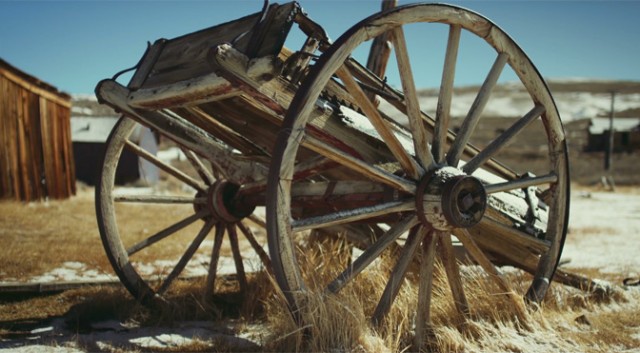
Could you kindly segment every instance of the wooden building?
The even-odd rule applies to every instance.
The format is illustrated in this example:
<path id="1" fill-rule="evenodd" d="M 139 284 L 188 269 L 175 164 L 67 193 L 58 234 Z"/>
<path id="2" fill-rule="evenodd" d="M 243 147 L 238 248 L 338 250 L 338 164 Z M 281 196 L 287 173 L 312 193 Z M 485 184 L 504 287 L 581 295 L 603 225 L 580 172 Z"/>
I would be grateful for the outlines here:
<path id="1" fill-rule="evenodd" d="M 70 127 L 71 97 L 67 94 L 59 91 L 54 87 L 14 67 L 0 58 L 0 198 L 9 198 L 26 201 L 39 200 L 50 198 L 55 199 L 67 198 L 75 194 L 75 174 Z"/>
<path id="2" fill-rule="evenodd" d="M 76 175 L 77 180 L 90 185 L 96 185 L 99 179 L 108 136 L 119 119 L 119 116 L 107 116 L 103 117 L 93 116 L 71 116 L 71 126 Z M 115 181 L 118 186 L 138 182 L 147 185 L 154 185 L 159 179 L 159 170 L 153 164 L 139 157 L 129 149 L 124 149 L 117 167 Z M 156 155 L 158 151 L 158 140 L 148 128 L 138 125 L 129 138 L 129 140 L 137 144 L 152 154 Z"/>

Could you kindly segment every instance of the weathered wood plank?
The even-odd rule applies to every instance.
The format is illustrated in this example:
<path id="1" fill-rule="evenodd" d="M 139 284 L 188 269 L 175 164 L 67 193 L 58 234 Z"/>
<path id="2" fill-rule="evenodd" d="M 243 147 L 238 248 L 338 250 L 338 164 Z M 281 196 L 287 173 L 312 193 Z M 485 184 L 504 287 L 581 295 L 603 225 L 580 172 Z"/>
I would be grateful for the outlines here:
<path id="1" fill-rule="evenodd" d="M 109 80 L 104 80 L 97 86 L 96 93 L 100 100 L 104 102 L 144 125 L 153 127 L 164 132 L 166 136 L 222 167 L 225 174 L 230 181 L 241 184 L 265 178 L 267 171 L 264 165 L 249 161 L 239 160 L 228 147 L 218 142 L 213 136 L 189 122 L 176 116 L 168 116 L 160 112 L 137 110 L 127 105 L 126 100 L 129 91 L 117 82 Z"/>
<path id="2" fill-rule="evenodd" d="M 487 103 L 489 99 L 492 90 L 495 86 L 503 69 L 507 62 L 509 54 L 502 52 L 497 57 L 468 112 L 467 116 L 464 120 L 456 137 L 447 155 L 447 161 L 450 166 L 457 167 L 459 160 L 465 149 Z"/>
<path id="3" fill-rule="evenodd" d="M 62 98 L 61 96 L 50 91 L 42 88 L 32 83 L 25 80 L 16 74 L 9 70 L 3 67 L 0 67 L 0 76 L 4 77 L 20 87 L 36 94 L 54 103 L 64 107 L 71 108 L 71 101 L 66 94 Z"/>
<path id="4" fill-rule="evenodd" d="M 227 44 L 217 48 L 216 60 L 223 70 L 220 74 L 244 91 L 261 110 L 271 116 L 264 116 L 279 126 L 282 120 L 282 115 L 288 108 L 297 90 L 296 86 L 278 76 L 268 80 L 257 81 L 251 78 L 250 69 L 248 72 L 244 63 L 249 59 Z M 309 119 L 311 127 L 307 127 L 308 133 L 337 145 L 343 150 L 355 152 L 364 160 L 373 163 L 393 160 L 391 153 L 384 143 L 354 128 L 347 127 L 329 108 L 323 110 L 318 106 L 311 112 L 313 118 Z"/>
<path id="5" fill-rule="evenodd" d="M 27 134 L 28 124 L 25 120 L 27 119 L 29 113 L 24 104 L 25 96 L 26 91 L 20 90 L 17 96 L 17 114 L 16 118 L 17 124 L 16 128 L 17 146 L 17 157 L 19 162 L 18 177 L 20 185 L 19 195 L 21 200 L 32 201 L 31 185 L 29 177 L 28 165 L 29 153 L 27 140 L 28 138 Z"/>
<path id="6" fill-rule="evenodd" d="M 397 63 L 404 95 L 407 115 L 414 144 L 415 153 L 422 167 L 426 170 L 432 169 L 434 162 L 433 157 L 428 142 L 427 132 L 425 126 L 425 122 L 423 121 L 414 80 L 405 37 L 402 27 L 397 27 L 393 29 L 392 41 L 395 49 Z"/>
<path id="7" fill-rule="evenodd" d="M 260 12 L 238 19 L 172 39 L 165 42 L 159 54 L 142 87 L 146 89 L 165 85 L 211 74 L 215 70 L 209 59 L 210 49 L 224 43 L 230 43 L 240 51 L 252 57 L 277 56 L 284 42 L 293 20 L 295 11 L 299 11 L 299 5 L 292 3 L 282 5 L 274 4 L 270 6 L 266 17 L 260 22 L 262 14 Z"/>
<path id="8" fill-rule="evenodd" d="M 403 247 L 399 258 L 390 275 L 382 295 L 372 315 L 372 321 L 377 323 L 381 322 L 384 317 L 388 312 L 399 291 L 410 263 L 414 260 L 417 250 L 427 232 L 424 227 L 419 226 L 412 229 Z"/>
<path id="9" fill-rule="evenodd" d="M 144 82 L 153 68 L 161 53 L 163 48 L 167 41 L 166 39 L 160 39 L 156 41 L 150 46 L 143 56 L 141 60 L 140 65 L 132 77 L 127 87 L 132 90 L 136 90 L 140 88 L 144 83 Z"/>
<path id="10" fill-rule="evenodd" d="M 210 49 L 222 43 L 229 43 L 250 29 L 257 21 L 259 14 L 257 13 L 239 19 L 195 32 L 169 40 L 165 44 L 142 88 L 148 88 L 160 86 L 210 74 L 213 71 L 208 59 Z M 240 50 L 245 51 L 249 40 L 247 35 L 238 40 L 235 44 Z"/>
<path id="11" fill-rule="evenodd" d="M 350 265 L 327 286 L 327 291 L 334 293 L 338 292 L 358 274 L 364 270 L 369 264 L 379 257 L 382 252 L 395 242 L 397 238 L 419 223 L 416 216 L 408 216 L 401 221 L 395 224 L 381 237 L 373 244 L 369 247 Z"/>
<path id="12" fill-rule="evenodd" d="M 392 131 L 387 122 L 382 117 L 375 106 L 370 100 L 345 66 L 342 66 L 336 73 L 345 85 L 348 91 L 354 98 L 376 130 L 380 135 L 382 139 L 387 145 L 406 173 L 412 178 L 417 180 L 424 171 L 404 148 Z"/>
<path id="13" fill-rule="evenodd" d="M 432 148 L 434 157 L 437 163 L 442 163 L 444 159 L 447 141 L 450 116 L 450 112 L 455 74 L 456 64 L 461 33 L 461 27 L 458 25 L 451 25 L 449 31 L 447 45 L 439 95 L 436 110 L 436 116 L 433 134 L 434 136 Z"/>
<path id="14" fill-rule="evenodd" d="M 66 165 L 60 164 L 64 168 L 60 176 L 51 173 L 45 174 L 45 163 L 55 165 L 56 158 L 60 161 L 66 161 L 69 157 L 68 149 L 60 149 L 58 154 L 50 154 L 48 159 L 43 158 L 46 154 L 43 150 L 52 147 L 42 142 L 43 136 L 42 131 L 43 127 L 50 128 L 52 123 L 42 124 L 43 117 L 59 120 L 63 123 L 68 124 L 70 110 L 66 94 L 56 95 L 55 89 L 42 88 L 37 85 L 34 78 L 27 77 L 23 79 L 22 75 L 29 76 L 19 72 L 13 73 L 11 67 L 0 66 L 0 92 L 2 103 L 0 107 L 0 151 L 2 155 L 0 171 L 0 197 L 11 197 L 17 200 L 28 201 L 38 200 L 49 195 L 45 191 L 50 182 L 50 178 L 60 177 L 60 182 L 68 185 L 76 181 L 68 179 Z M 43 138 L 58 143 L 67 143 L 66 131 L 58 131 L 47 131 Z M 70 196 L 66 186 L 60 197 Z M 38 94 L 47 92 L 44 97 Z M 67 102 L 61 106 L 60 102 Z"/>
<path id="15" fill-rule="evenodd" d="M 545 109 L 543 106 L 537 105 L 528 112 L 528 113 L 514 123 L 505 131 L 495 139 L 479 153 L 467 162 L 462 169 L 465 173 L 470 174 L 474 172 L 479 167 L 509 144 L 513 139 L 516 136 L 521 132 L 535 119 L 539 117 L 544 113 Z"/>
<path id="16" fill-rule="evenodd" d="M 434 268 L 436 248 L 436 239 L 435 233 L 431 232 L 425 236 L 422 245 L 422 259 L 420 265 L 420 276 L 418 294 L 418 302 L 415 325 L 414 347 L 418 350 L 423 350 L 429 343 L 433 335 L 433 331 L 431 317 L 431 301 L 433 282 Z"/>
<path id="17" fill-rule="evenodd" d="M 458 263 L 454 251 L 451 236 L 448 232 L 435 232 L 438 239 L 438 252 L 447 276 L 447 278 L 452 294 L 454 300 L 454 304 L 459 314 L 466 319 L 470 317 L 470 311 L 468 302 L 464 291 Z"/>

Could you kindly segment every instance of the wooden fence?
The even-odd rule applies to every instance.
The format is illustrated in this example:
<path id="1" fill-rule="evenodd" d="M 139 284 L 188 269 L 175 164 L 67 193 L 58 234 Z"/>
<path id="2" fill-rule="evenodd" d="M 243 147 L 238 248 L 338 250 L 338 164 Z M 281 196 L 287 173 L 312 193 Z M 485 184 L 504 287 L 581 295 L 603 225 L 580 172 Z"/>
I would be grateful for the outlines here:
<path id="1" fill-rule="evenodd" d="M 43 82 L 17 69 L 0 59 L 0 198 L 12 198 L 18 200 L 29 201 L 49 198 L 58 199 L 67 198 L 75 194 L 75 174 L 71 136 L 70 121 L 71 103 L 70 96 Z"/>

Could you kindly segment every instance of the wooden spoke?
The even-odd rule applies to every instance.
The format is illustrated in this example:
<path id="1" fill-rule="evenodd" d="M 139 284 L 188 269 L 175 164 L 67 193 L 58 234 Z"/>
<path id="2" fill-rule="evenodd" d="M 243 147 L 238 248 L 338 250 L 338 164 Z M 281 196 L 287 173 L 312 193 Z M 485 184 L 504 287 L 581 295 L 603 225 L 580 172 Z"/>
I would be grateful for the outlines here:
<path id="1" fill-rule="evenodd" d="M 467 229 L 460 228 L 453 232 L 462 243 L 471 256 L 490 276 L 498 286 L 511 300 L 517 315 L 523 325 L 528 326 L 528 315 L 522 297 L 520 296 L 514 291 L 498 269 L 494 266 L 481 249 L 480 249 Z"/>
<path id="2" fill-rule="evenodd" d="M 423 121 L 415 85 L 404 33 L 403 28 L 400 26 L 393 30 L 392 40 L 393 44 L 404 94 L 405 102 L 407 109 L 407 114 L 413 138 L 415 153 L 423 168 L 428 169 L 432 169 L 434 162 L 428 142 L 427 134 L 424 121 Z"/>
<path id="3" fill-rule="evenodd" d="M 362 271 L 372 262 L 379 257 L 381 253 L 397 240 L 400 236 L 411 228 L 418 224 L 417 216 L 413 215 L 405 217 L 402 221 L 395 224 L 380 238 L 371 246 L 364 251 L 358 258 L 333 281 L 328 285 L 327 290 L 334 293 L 338 292 L 358 274 Z"/>
<path id="4" fill-rule="evenodd" d="M 555 183 L 558 181 L 558 176 L 553 172 L 546 175 L 534 177 L 529 177 L 511 181 L 502 183 L 487 185 L 485 187 L 485 191 L 489 194 L 499 192 L 526 188 L 531 186 L 535 186 L 544 184 Z"/>
<path id="5" fill-rule="evenodd" d="M 373 76 L 356 62 L 350 59 L 348 62 L 350 68 L 356 77 L 367 85 L 375 87 L 384 87 L 384 92 L 377 92 L 379 97 L 383 98 L 390 104 L 402 112 L 406 114 L 407 110 L 405 105 L 403 104 L 404 98 L 402 94 L 391 87 L 387 86 L 378 78 Z M 504 178 L 510 179 L 514 177 L 516 173 L 508 167 L 494 160 L 490 160 L 486 162 L 486 168 Z M 480 151 L 471 144 L 467 144 L 464 148 L 463 153 L 468 156 L 474 156 Z M 435 119 L 422 111 L 422 118 L 425 123 L 435 129 Z M 451 131 L 443 131 L 446 135 L 446 141 L 451 142 L 455 140 L 455 134 Z"/>
<path id="6" fill-rule="evenodd" d="M 213 221 L 208 221 L 210 222 L 205 223 L 203 227 L 197 235 L 186 251 L 180 259 L 172 271 L 167 277 L 164 281 L 161 286 L 157 291 L 158 295 L 162 295 L 166 292 L 173 282 L 180 274 L 184 269 L 195 253 L 201 244 L 215 224 Z"/>
<path id="7" fill-rule="evenodd" d="M 454 252 L 454 250 L 450 234 L 447 232 L 436 232 L 439 243 L 438 252 L 444 267 L 457 311 L 465 318 L 468 318 L 470 314 L 469 307 L 464 291 L 461 278 L 458 264 Z"/>
<path id="8" fill-rule="evenodd" d="M 198 181 L 185 174 L 179 170 L 167 164 L 160 160 L 155 156 L 131 142 L 127 140 L 125 144 L 127 147 L 139 156 L 147 160 L 159 168 L 175 177 L 179 180 L 199 191 L 204 192 L 206 191 L 206 186 Z"/>
<path id="9" fill-rule="evenodd" d="M 528 113 L 517 121 L 503 133 L 495 139 L 484 149 L 465 164 L 462 169 L 466 174 L 472 174 L 475 170 L 481 166 L 489 159 L 512 141 L 514 137 L 520 133 L 525 128 L 534 120 L 539 117 L 544 113 L 545 109 L 542 105 L 537 105 L 528 112 Z"/>
<path id="10" fill-rule="evenodd" d="M 415 193 L 416 187 L 415 183 L 395 175 L 347 154 L 340 150 L 308 135 L 305 138 L 304 146 L 338 163 L 343 166 L 348 168 L 368 178 L 390 186 L 398 190 L 410 193 Z"/>
<path id="11" fill-rule="evenodd" d="M 257 225 L 258 225 L 263 228 L 266 229 L 266 222 L 262 219 L 258 217 L 254 214 L 251 215 L 247 217 L 247 218 Z"/>
<path id="12" fill-rule="evenodd" d="M 378 224 L 372 223 L 368 223 L 364 224 L 347 224 L 332 228 L 330 227 L 325 230 L 328 232 L 334 232 L 336 233 L 341 232 L 345 234 L 348 241 L 356 247 L 360 249 L 365 249 L 373 244 L 379 238 L 384 235 L 385 231 Z M 393 253 L 400 250 L 400 246 L 396 244 L 392 244 L 390 248 Z"/>
<path id="13" fill-rule="evenodd" d="M 417 180 L 424 172 L 411 156 L 407 152 L 394 134 L 392 130 L 383 118 L 374 104 L 369 99 L 352 75 L 346 65 L 343 65 L 336 73 L 345 85 L 349 93 L 353 96 L 364 113 L 369 119 L 383 141 L 385 141 L 391 152 L 403 168 L 404 171 L 412 178 Z"/>
<path id="14" fill-rule="evenodd" d="M 409 265 L 414 258 L 419 245 L 428 231 L 422 226 L 415 226 L 411 231 L 406 241 L 401 254 L 391 274 L 381 298 L 372 316 L 372 322 L 375 324 L 379 324 L 388 312 L 399 290 Z"/>
<path id="15" fill-rule="evenodd" d="M 367 207 L 358 208 L 350 210 L 344 210 L 325 215 L 297 220 L 292 221 L 292 229 L 294 232 L 343 224 L 371 218 L 378 216 L 394 213 L 410 211 L 415 209 L 415 200 L 409 201 L 397 201 L 385 203 Z"/>
<path id="16" fill-rule="evenodd" d="M 240 285 L 240 289 L 242 293 L 247 293 L 248 284 L 244 268 L 243 261 L 239 246 L 237 233 L 236 228 L 234 224 L 229 224 L 227 227 L 228 234 L 235 264 L 237 278 Z"/>
<path id="17" fill-rule="evenodd" d="M 191 224 L 200 219 L 207 216 L 210 213 L 206 210 L 202 210 L 172 225 L 149 237 L 143 240 L 128 248 L 127 251 L 128 256 L 131 256 L 136 253 L 145 248 L 150 246 L 167 237 L 175 233 Z"/>
<path id="18" fill-rule="evenodd" d="M 183 152 L 194 168 L 197 172 L 200 177 L 205 183 L 207 185 L 211 185 L 215 182 L 215 178 L 199 157 L 192 151 L 187 149 L 183 147 L 179 147 Z"/>
<path id="19" fill-rule="evenodd" d="M 369 53 L 366 68 L 379 78 L 385 77 L 385 74 L 389 57 L 391 52 L 391 45 L 389 41 L 389 33 L 385 32 L 373 40 Z M 383 0 L 381 10 L 384 11 L 396 6 L 396 0 Z M 378 107 L 379 101 L 373 92 L 367 92 L 367 97 Z"/>
<path id="20" fill-rule="evenodd" d="M 420 276 L 418 294 L 418 304 L 417 313 L 415 321 L 416 325 L 415 330 L 414 344 L 416 349 L 420 351 L 426 345 L 433 335 L 432 328 L 430 310 L 435 256 L 436 238 L 432 231 L 423 238 L 422 247 L 422 258 L 420 266 Z"/>
<path id="21" fill-rule="evenodd" d="M 559 177 L 557 182 L 549 187 L 551 191 L 551 199 L 549 203 L 549 216 L 547 221 L 548 225 L 544 238 L 550 245 L 549 250 L 545 253 L 541 254 L 536 273 L 533 282 L 526 295 L 527 299 L 539 302 L 543 299 L 550 283 L 550 280 L 557 267 L 561 255 L 568 218 L 569 206 L 568 194 L 569 190 L 568 166 L 566 162 L 566 154 L 557 153 L 553 156 L 552 161 L 554 167 L 554 171 L 565 178 Z"/>
<path id="22" fill-rule="evenodd" d="M 270 273 L 272 272 L 271 260 L 261 245 L 257 241 L 253 233 L 250 228 L 241 222 L 237 222 L 237 226 L 241 231 L 249 242 L 252 247 L 256 253 L 260 258 L 266 270 Z"/>
<path id="23" fill-rule="evenodd" d="M 209 295 L 214 294 L 216 275 L 217 277 L 217 268 L 220 255 L 220 251 L 222 244 L 225 228 L 223 225 L 217 223 L 214 238 L 214 244 L 212 250 L 211 257 L 209 265 L 209 269 L 207 277 L 205 289 L 203 295 L 203 299 L 207 299 Z"/>
<path id="24" fill-rule="evenodd" d="M 206 204 L 206 198 L 202 197 L 176 196 L 164 195 L 118 195 L 114 196 L 114 202 L 146 203 L 163 204 Z"/>
<path id="25" fill-rule="evenodd" d="M 449 151 L 447 157 L 447 163 L 451 166 L 456 167 L 465 148 L 488 101 L 492 90 L 496 84 L 499 77 L 508 59 L 508 54 L 502 52 L 497 57 L 489 73 L 479 91 L 465 119 L 462 124 L 454 142 Z"/>
<path id="26" fill-rule="evenodd" d="M 432 149 L 434 158 L 438 164 L 444 161 L 444 154 L 447 141 L 450 112 L 452 98 L 456 64 L 461 33 L 461 27 L 458 25 L 451 25 L 449 31 L 447 46 L 439 96 L 436 111 L 436 117 L 434 129 L 434 136 Z"/>

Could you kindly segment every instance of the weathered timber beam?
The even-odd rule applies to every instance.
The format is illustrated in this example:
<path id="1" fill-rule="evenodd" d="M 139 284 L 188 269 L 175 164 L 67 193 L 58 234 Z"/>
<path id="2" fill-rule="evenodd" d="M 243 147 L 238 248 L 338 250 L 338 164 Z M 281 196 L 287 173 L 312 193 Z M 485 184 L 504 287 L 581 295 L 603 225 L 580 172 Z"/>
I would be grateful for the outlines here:
<path id="1" fill-rule="evenodd" d="M 181 145 L 215 163 L 224 170 L 227 178 L 232 182 L 240 184 L 266 178 L 267 169 L 264 165 L 249 161 L 243 161 L 235 158 L 231 150 L 219 142 L 210 134 L 176 115 L 169 115 L 156 111 L 147 111 L 130 107 L 127 103 L 128 89 L 113 80 L 102 80 L 96 88 L 96 95 L 101 102 L 109 105 L 116 110 L 142 124 L 158 130 Z"/>
<path id="2" fill-rule="evenodd" d="M 128 104 L 135 108 L 151 109 L 172 108 L 189 105 L 190 106 L 213 101 L 217 101 L 239 95 L 243 93 L 236 84 L 231 82 L 217 72 L 216 67 L 212 67 L 212 72 L 206 75 L 195 77 L 190 79 L 153 87 L 143 88 L 130 92 L 128 96 Z M 256 82 L 256 84 L 274 77 L 276 73 L 276 69 L 274 65 L 274 58 L 270 56 L 250 60 L 243 54 L 233 48 L 234 55 L 229 59 L 235 62 L 232 65 L 235 71 L 244 72 L 247 80 Z M 221 47 L 234 48 L 230 45 L 226 44 Z M 217 56 L 215 49 L 213 56 Z"/>
<path id="3" fill-rule="evenodd" d="M 273 76 L 265 75 L 266 69 L 258 69 L 265 64 L 258 59 L 249 60 L 245 55 L 228 44 L 217 46 L 211 55 L 219 69 L 218 73 L 251 98 L 266 112 L 270 113 L 274 122 L 279 124 L 287 110 L 297 91 L 297 87 L 278 75 Z M 382 161 L 389 161 L 392 157 L 382 142 L 378 145 L 374 145 L 369 135 L 362 131 L 346 126 L 329 107 L 323 107 L 319 105 L 311 112 L 312 116 L 307 127 L 308 132 L 320 139 L 326 137 L 333 142 L 348 141 L 348 146 L 343 143 L 339 148 L 343 150 L 348 147 L 353 151 L 358 151 L 359 156 L 364 160 L 370 163 Z M 261 80 L 256 80 L 260 75 L 264 76 Z"/>

